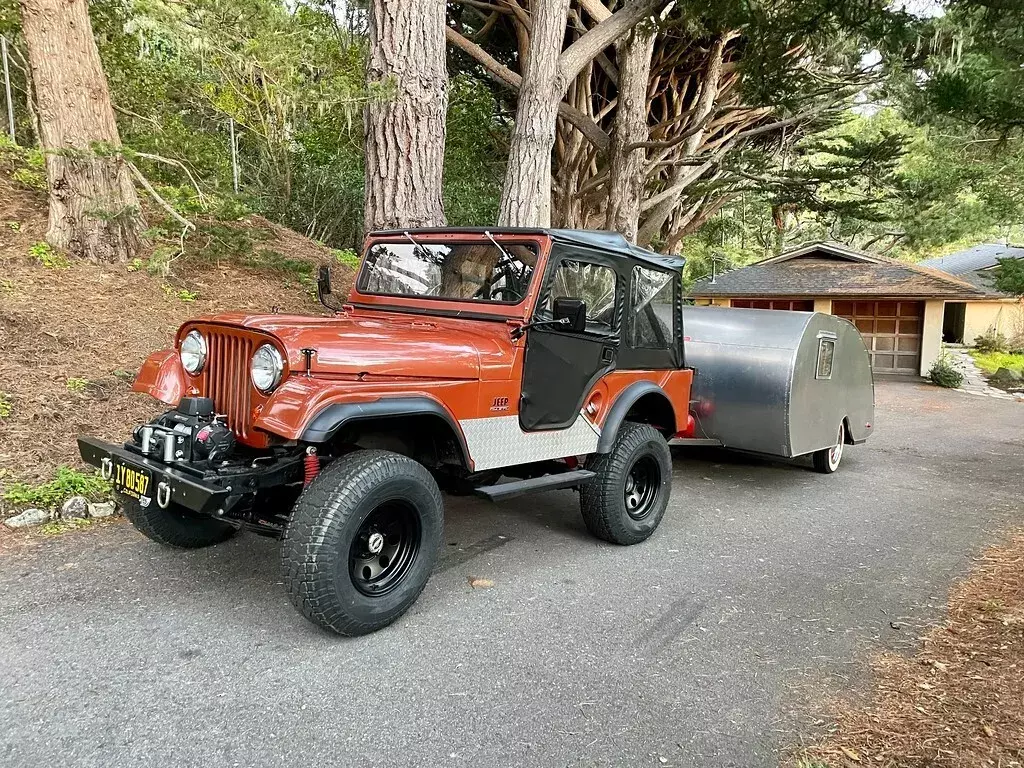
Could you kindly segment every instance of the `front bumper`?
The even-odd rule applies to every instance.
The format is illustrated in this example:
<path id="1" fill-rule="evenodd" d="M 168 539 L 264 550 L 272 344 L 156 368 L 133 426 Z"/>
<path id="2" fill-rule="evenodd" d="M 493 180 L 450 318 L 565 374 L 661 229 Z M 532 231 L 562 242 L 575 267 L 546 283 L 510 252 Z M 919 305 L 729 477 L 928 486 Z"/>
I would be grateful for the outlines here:
<path id="1" fill-rule="evenodd" d="M 237 476 L 225 479 L 205 477 L 201 479 L 157 461 L 127 450 L 123 447 L 90 437 L 80 437 L 77 441 L 81 457 L 86 463 L 103 469 L 104 459 L 122 462 L 130 466 L 145 468 L 153 474 L 146 498 L 155 503 L 158 488 L 167 487 L 170 491 L 163 491 L 161 499 L 198 513 L 212 514 L 233 505 L 247 490 L 236 484 Z"/>

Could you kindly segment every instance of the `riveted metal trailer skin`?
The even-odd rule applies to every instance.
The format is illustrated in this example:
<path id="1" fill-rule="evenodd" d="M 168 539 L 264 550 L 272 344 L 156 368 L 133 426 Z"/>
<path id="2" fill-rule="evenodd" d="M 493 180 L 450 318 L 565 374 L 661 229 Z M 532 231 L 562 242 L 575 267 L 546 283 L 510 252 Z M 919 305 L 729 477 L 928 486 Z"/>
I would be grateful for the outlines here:
<path id="1" fill-rule="evenodd" d="M 838 427 L 845 425 L 845 443 L 863 443 L 872 432 L 874 403 L 873 383 L 868 352 L 857 329 L 845 319 L 820 313 L 687 306 L 683 308 L 686 365 L 695 369 L 691 395 L 696 439 L 716 441 L 726 448 L 785 457 L 800 456 L 835 445 Z"/>

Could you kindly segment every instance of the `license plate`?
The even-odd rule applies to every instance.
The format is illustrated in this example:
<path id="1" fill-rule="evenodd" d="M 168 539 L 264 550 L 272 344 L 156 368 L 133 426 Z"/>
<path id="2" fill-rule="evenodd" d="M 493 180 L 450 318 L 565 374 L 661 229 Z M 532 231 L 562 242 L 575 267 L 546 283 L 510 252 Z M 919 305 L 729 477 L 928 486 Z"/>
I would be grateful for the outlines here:
<path id="1" fill-rule="evenodd" d="M 144 499 L 148 500 L 152 483 L 152 474 L 150 470 L 133 466 L 119 461 L 114 461 L 112 480 L 115 492 L 140 500 Z"/>

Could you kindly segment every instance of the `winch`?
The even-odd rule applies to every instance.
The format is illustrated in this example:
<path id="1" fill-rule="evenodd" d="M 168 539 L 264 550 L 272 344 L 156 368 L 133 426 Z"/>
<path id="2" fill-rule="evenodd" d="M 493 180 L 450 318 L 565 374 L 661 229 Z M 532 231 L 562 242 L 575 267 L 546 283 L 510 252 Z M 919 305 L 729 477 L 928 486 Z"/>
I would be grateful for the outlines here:
<path id="1" fill-rule="evenodd" d="M 184 397 L 176 409 L 164 413 L 148 424 L 136 428 L 132 435 L 142 454 L 156 457 L 166 463 L 180 462 L 191 463 L 201 461 L 213 462 L 227 458 L 235 449 L 235 436 L 223 421 L 224 417 L 214 413 L 214 402 L 210 397 Z"/>

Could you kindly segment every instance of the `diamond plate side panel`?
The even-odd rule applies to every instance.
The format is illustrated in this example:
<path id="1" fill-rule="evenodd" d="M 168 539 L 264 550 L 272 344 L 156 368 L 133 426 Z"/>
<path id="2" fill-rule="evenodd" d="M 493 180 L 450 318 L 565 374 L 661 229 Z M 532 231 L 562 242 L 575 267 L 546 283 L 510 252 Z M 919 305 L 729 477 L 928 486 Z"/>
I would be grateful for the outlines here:
<path id="1" fill-rule="evenodd" d="M 512 415 L 463 420 L 459 422 L 464 434 L 474 467 L 478 471 L 538 461 L 592 453 L 596 450 L 601 431 L 589 422 L 581 413 L 572 426 L 561 430 L 525 432 L 520 427 L 518 415 Z"/>

